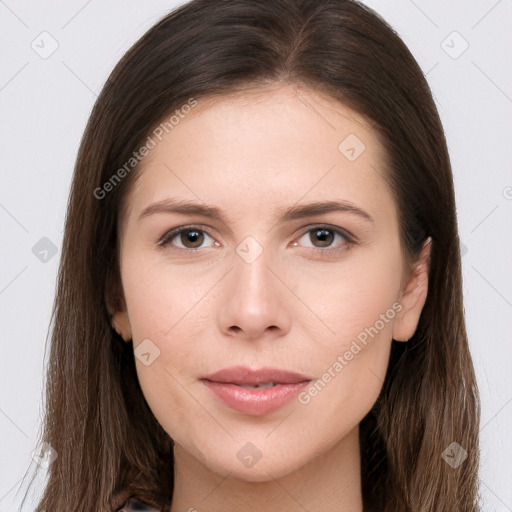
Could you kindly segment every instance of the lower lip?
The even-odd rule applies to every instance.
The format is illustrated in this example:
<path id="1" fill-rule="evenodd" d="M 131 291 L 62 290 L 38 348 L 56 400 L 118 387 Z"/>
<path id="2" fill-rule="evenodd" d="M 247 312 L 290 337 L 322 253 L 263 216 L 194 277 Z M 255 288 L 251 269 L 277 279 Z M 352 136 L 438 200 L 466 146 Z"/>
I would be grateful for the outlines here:
<path id="1" fill-rule="evenodd" d="M 234 384 L 220 383 L 205 380 L 201 380 L 205 385 L 230 408 L 242 413 L 252 415 L 265 415 L 277 410 L 293 399 L 302 390 L 309 385 L 310 381 L 294 384 L 280 384 L 267 388 L 243 388 Z"/>

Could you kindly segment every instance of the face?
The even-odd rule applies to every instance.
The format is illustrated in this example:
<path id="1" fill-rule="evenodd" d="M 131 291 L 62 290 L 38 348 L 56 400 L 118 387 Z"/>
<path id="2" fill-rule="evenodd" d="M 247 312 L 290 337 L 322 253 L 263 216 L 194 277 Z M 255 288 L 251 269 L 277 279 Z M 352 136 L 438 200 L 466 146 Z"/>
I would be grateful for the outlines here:
<path id="1" fill-rule="evenodd" d="M 283 87 L 231 95 L 204 105 L 200 102 L 145 157 L 141 174 L 129 196 L 127 214 L 122 220 L 120 265 L 125 308 L 114 315 L 117 330 L 127 339 L 132 338 L 139 381 L 149 407 L 179 448 L 216 473 L 256 482 L 282 477 L 350 439 L 380 393 L 386 371 L 392 339 L 404 341 L 413 336 L 426 295 L 426 275 L 421 265 L 413 276 L 406 276 L 400 243 L 397 209 L 385 180 L 385 154 L 374 130 L 351 110 L 312 91 Z M 282 382 L 271 389 L 249 390 L 230 384 L 208 385 L 204 378 L 220 370 L 240 366 L 255 370 L 269 368 L 298 373 L 298 385 Z M 279 380 L 278 374 L 263 375 L 263 381 Z"/>

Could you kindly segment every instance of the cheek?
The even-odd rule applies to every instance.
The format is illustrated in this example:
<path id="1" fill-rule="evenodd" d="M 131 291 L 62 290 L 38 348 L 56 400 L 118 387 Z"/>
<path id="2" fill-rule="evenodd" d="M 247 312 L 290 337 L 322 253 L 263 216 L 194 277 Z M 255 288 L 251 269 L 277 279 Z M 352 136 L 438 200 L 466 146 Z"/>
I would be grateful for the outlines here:
<path id="1" fill-rule="evenodd" d="M 125 260 L 123 283 L 135 354 L 135 360 L 139 382 L 146 400 L 159 421 L 171 431 L 175 426 L 176 416 L 180 416 L 182 423 L 186 423 L 184 411 L 190 411 L 193 401 L 189 392 L 191 388 L 209 366 L 208 361 L 205 357 L 204 345 L 198 346 L 198 341 L 210 339 L 213 335 L 214 318 L 212 308 L 216 304 L 209 299 L 208 293 L 220 278 L 210 270 L 192 275 L 182 267 L 169 265 L 155 259 L 150 261 L 133 258 L 132 262 Z M 151 354 L 157 354 L 147 367 L 138 356 L 147 345 Z M 194 411 L 195 416 L 201 413 L 199 409 Z M 171 419 L 171 425 L 165 424 Z M 171 409 L 174 413 L 169 416 Z"/>
<path id="2" fill-rule="evenodd" d="M 380 337 L 386 339 L 391 336 L 393 322 L 400 307 L 397 302 L 402 274 L 401 259 L 398 244 L 391 245 L 387 247 L 382 245 L 362 250 L 356 249 L 338 264 L 326 265 L 319 271 L 314 271 L 310 268 L 306 268 L 301 272 L 296 272 L 293 277 L 298 295 L 315 315 L 307 314 L 303 317 L 309 320 L 303 322 L 307 329 L 315 329 L 316 334 L 312 336 L 316 341 L 318 354 L 325 352 L 331 358 L 339 353 L 349 349 L 352 341 L 356 339 L 362 342 Z"/>
<path id="3" fill-rule="evenodd" d="M 351 259 L 349 264 L 326 276 L 317 275 L 317 279 L 310 279 L 303 274 L 301 278 L 302 288 L 301 293 L 312 304 L 322 321 L 312 320 L 315 324 L 305 323 L 305 329 L 313 332 L 312 325 L 325 325 L 314 329 L 316 333 L 308 337 L 312 344 L 303 347 L 307 359 L 315 362 L 317 381 L 298 398 L 310 417 L 323 422 L 327 419 L 332 422 L 333 432 L 352 428 L 362 419 L 375 403 L 382 386 L 388 364 L 391 345 L 393 321 L 402 307 L 396 300 L 399 291 L 402 267 L 396 263 L 400 256 L 398 251 L 378 251 L 361 253 L 359 257 Z"/>
<path id="4" fill-rule="evenodd" d="M 335 443 L 349 434 L 352 430 L 358 426 L 374 405 L 381 391 L 389 356 L 390 343 L 381 340 L 370 347 L 363 348 L 350 359 L 343 356 L 339 359 L 333 359 L 325 369 L 325 373 L 305 391 L 298 398 L 300 408 L 296 414 L 295 419 L 307 426 L 307 434 L 317 439 L 319 446 L 316 450 L 323 451 L 328 449 Z"/>
<path id="5" fill-rule="evenodd" d="M 144 339 L 149 338 L 157 344 L 171 345 L 179 332 L 181 337 L 185 331 L 188 338 L 193 337 L 199 331 L 204 320 L 204 313 L 201 307 L 201 303 L 217 280 L 216 273 L 203 271 L 192 273 L 184 266 L 170 264 L 163 258 L 146 259 L 133 257 L 131 261 L 126 261 L 123 277 L 123 287 L 125 294 L 127 309 L 134 341 L 136 343 Z"/>

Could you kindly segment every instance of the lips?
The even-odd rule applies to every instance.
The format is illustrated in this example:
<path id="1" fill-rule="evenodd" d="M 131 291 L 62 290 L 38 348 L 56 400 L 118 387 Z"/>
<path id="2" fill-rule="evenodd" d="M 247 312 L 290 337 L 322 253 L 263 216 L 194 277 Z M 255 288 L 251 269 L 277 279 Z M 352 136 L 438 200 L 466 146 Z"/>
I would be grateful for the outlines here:
<path id="1" fill-rule="evenodd" d="M 291 372 L 283 369 L 271 368 L 253 369 L 242 366 L 237 366 L 223 369 L 202 378 L 204 380 L 218 383 L 231 384 L 241 386 L 251 386 L 270 387 L 269 384 L 274 385 L 298 384 L 309 382 L 314 378 L 295 372 Z"/>
<path id="2" fill-rule="evenodd" d="M 238 366 L 220 370 L 204 377 L 200 380 L 216 400 L 233 410 L 248 415 L 259 416 L 273 413 L 292 401 L 295 396 L 308 385 L 313 379 L 303 374 L 275 368 L 263 368 L 257 370 L 242 366 Z"/>

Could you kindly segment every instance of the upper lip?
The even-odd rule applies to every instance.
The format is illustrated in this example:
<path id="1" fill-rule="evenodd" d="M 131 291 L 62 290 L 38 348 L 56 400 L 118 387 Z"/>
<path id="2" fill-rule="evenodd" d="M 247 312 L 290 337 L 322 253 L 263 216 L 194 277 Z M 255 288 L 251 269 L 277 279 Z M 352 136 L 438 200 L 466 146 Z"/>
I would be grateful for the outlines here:
<path id="1" fill-rule="evenodd" d="M 278 384 L 294 384 L 313 380 L 312 378 L 299 373 L 276 368 L 268 368 L 254 369 L 242 366 L 237 366 L 219 370 L 202 378 L 202 380 L 208 380 L 214 382 L 241 385 L 256 385 L 271 382 Z"/>

